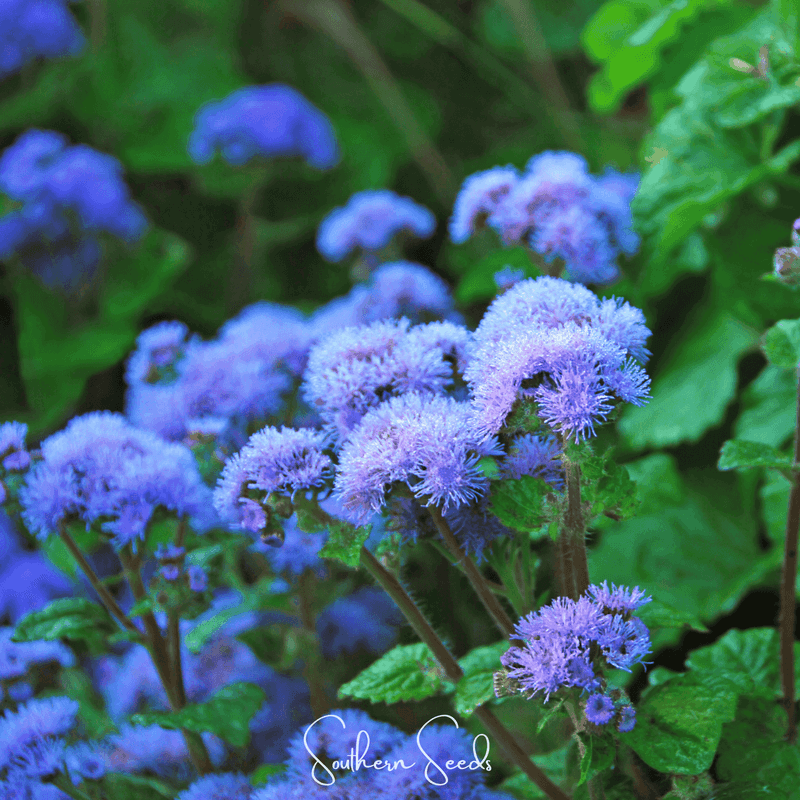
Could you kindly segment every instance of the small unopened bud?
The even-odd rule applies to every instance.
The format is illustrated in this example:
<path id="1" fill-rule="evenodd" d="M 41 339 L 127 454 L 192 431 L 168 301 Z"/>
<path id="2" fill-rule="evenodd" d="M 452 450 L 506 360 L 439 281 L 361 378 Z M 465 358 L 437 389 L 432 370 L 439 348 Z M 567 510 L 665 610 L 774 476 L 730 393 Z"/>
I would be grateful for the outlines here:
<path id="1" fill-rule="evenodd" d="M 281 547 L 284 542 L 285 536 L 282 525 L 270 517 L 265 528 L 261 533 L 260 539 L 263 543 L 272 547 Z"/>
<path id="2" fill-rule="evenodd" d="M 781 282 L 789 286 L 794 287 L 800 285 L 800 247 L 793 247 L 789 248 L 780 248 L 776 250 L 774 257 L 774 274 Z"/>

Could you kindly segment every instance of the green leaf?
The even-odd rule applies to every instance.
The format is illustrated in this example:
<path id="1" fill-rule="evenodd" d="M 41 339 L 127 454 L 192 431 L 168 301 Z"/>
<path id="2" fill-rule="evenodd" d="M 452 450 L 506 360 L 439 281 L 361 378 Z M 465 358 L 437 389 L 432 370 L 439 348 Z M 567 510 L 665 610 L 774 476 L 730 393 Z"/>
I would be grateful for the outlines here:
<path id="1" fill-rule="evenodd" d="M 708 629 L 700 620 L 696 614 L 674 608 L 662 602 L 654 600 L 637 610 L 636 614 L 650 629 L 658 627 L 683 629 L 688 628 L 700 632 L 707 633 Z"/>
<path id="2" fill-rule="evenodd" d="M 114 800 L 154 800 L 158 797 L 174 798 L 174 789 L 166 783 L 154 777 L 132 774 L 111 772 L 104 775 L 103 780 L 103 787 Z"/>
<path id="3" fill-rule="evenodd" d="M 579 461 L 581 473 L 582 491 L 582 499 L 589 505 L 591 518 L 597 516 L 608 510 L 613 511 L 623 518 L 629 516 L 636 506 L 637 489 L 626 468 L 616 463 L 613 456 L 613 448 L 603 453 L 586 456 Z"/>
<path id="4" fill-rule="evenodd" d="M 769 364 L 747 388 L 743 394 L 742 400 L 743 410 L 735 423 L 734 430 L 736 438 L 760 442 L 776 447 L 782 446 L 791 437 L 796 421 L 796 396 L 797 392 L 796 379 L 793 373 Z"/>
<path id="5" fill-rule="evenodd" d="M 459 303 L 468 304 L 493 297 L 497 292 L 497 286 L 494 280 L 494 275 L 506 268 L 521 270 L 526 278 L 538 276 L 539 272 L 533 264 L 530 251 L 523 247 L 503 248 L 494 249 L 488 254 L 476 261 L 465 257 L 454 247 L 450 255 L 450 260 L 463 275 L 455 291 L 455 296 Z"/>
<path id="6" fill-rule="evenodd" d="M 455 688 L 453 684 L 441 675 L 441 669 L 427 646 L 421 642 L 416 644 L 397 646 L 384 655 L 351 681 L 340 687 L 338 694 L 339 698 L 348 697 L 368 700 L 373 703 L 380 702 L 392 703 L 419 700 L 444 692 L 452 692 Z"/>
<path id="7" fill-rule="evenodd" d="M 776 791 L 776 797 L 794 797 L 800 784 L 800 750 L 797 745 L 784 741 L 787 724 L 787 717 L 784 709 L 773 701 L 764 697 L 742 697 L 737 708 L 735 721 L 725 725 L 716 766 L 717 775 L 724 780 L 767 786 Z"/>
<path id="8" fill-rule="evenodd" d="M 358 567 L 360 560 L 360 551 L 370 534 L 371 526 L 359 527 L 341 521 L 337 521 L 328 527 L 329 535 L 325 544 L 318 554 L 323 558 L 334 558 L 353 568 Z"/>
<path id="9" fill-rule="evenodd" d="M 721 450 L 717 468 L 722 471 L 745 468 L 766 467 L 780 469 L 792 469 L 792 459 L 781 454 L 774 448 L 762 443 L 738 439 L 725 442 Z"/>
<path id="10" fill-rule="evenodd" d="M 768 360 L 775 366 L 795 369 L 800 361 L 800 320 L 780 320 L 765 333 L 762 348 Z"/>
<path id="11" fill-rule="evenodd" d="M 580 775 L 577 787 L 591 780 L 605 770 L 613 763 L 616 752 L 615 742 L 612 737 L 590 735 L 584 741 L 586 748 L 580 762 Z"/>
<path id="12" fill-rule="evenodd" d="M 462 716 L 469 716 L 478 706 L 495 698 L 493 678 L 495 672 L 502 668 L 500 658 L 509 648 L 509 642 L 500 642 L 487 646 L 475 648 L 458 661 L 465 674 L 457 684 L 454 701 L 455 711 Z"/>
<path id="13" fill-rule="evenodd" d="M 271 777 L 283 774 L 287 768 L 285 764 L 265 764 L 256 768 L 250 776 L 250 785 L 257 786 L 264 783 Z"/>
<path id="14" fill-rule="evenodd" d="M 44 608 L 38 611 L 29 612 L 18 621 L 12 637 L 12 641 L 27 642 L 42 640 L 57 640 L 61 638 L 84 641 L 93 653 L 97 654 L 105 649 L 105 641 L 107 636 L 117 630 L 117 626 L 103 606 L 83 598 L 63 598 L 51 602 Z"/>
<path id="15" fill-rule="evenodd" d="M 630 445 L 635 448 L 672 446 L 684 441 L 697 441 L 704 432 L 721 421 L 727 406 L 735 392 L 737 381 L 737 364 L 742 354 L 754 345 L 757 338 L 756 333 L 725 313 L 719 313 L 695 325 L 674 344 L 665 366 L 653 381 L 651 402 L 639 407 L 627 406 L 619 423 L 619 429 Z"/>
<path id="16" fill-rule="evenodd" d="M 541 526 L 545 520 L 545 498 L 552 490 L 543 479 L 527 475 L 517 480 L 506 480 L 492 483 L 490 494 L 490 510 L 505 525 L 519 531 L 528 532 Z"/>
<path id="17" fill-rule="evenodd" d="M 625 466 L 631 478 L 636 484 L 638 509 L 641 514 L 656 510 L 668 505 L 677 505 L 684 501 L 685 497 L 684 485 L 678 471 L 673 457 L 663 453 L 655 453 L 635 461 L 626 463 Z"/>
<path id="18" fill-rule="evenodd" d="M 771 541 L 782 545 L 785 539 L 788 506 L 791 489 L 791 483 L 784 475 L 778 472 L 771 472 L 766 475 L 766 478 L 759 491 L 761 511 L 761 515 L 766 527 L 767 534 Z"/>
<path id="19" fill-rule="evenodd" d="M 733 720 L 736 704 L 736 694 L 709 688 L 691 676 L 680 675 L 650 690 L 637 708 L 636 728 L 621 737 L 650 767 L 662 772 L 695 775 L 707 770 L 713 761 L 722 732 L 723 723 Z"/>
<path id="20" fill-rule="evenodd" d="M 686 661 L 686 665 L 699 681 L 712 687 L 723 686 L 725 691 L 752 696 L 775 698 L 781 695 L 779 667 L 779 636 L 775 628 L 755 628 L 742 631 L 734 629 L 728 632 L 712 645 L 692 651 Z M 800 689 L 800 642 L 794 644 L 796 681 Z"/>
<path id="21" fill-rule="evenodd" d="M 136 714 L 131 718 L 133 724 L 146 726 L 154 725 L 173 730 L 185 729 L 199 733 L 209 732 L 218 736 L 236 747 L 246 747 L 250 738 L 249 724 L 252 717 L 258 712 L 267 695 L 263 689 L 253 684 L 244 682 L 235 682 L 225 686 L 215 693 L 212 698 L 202 704 L 189 704 L 180 711 L 168 713 L 154 712 Z"/>

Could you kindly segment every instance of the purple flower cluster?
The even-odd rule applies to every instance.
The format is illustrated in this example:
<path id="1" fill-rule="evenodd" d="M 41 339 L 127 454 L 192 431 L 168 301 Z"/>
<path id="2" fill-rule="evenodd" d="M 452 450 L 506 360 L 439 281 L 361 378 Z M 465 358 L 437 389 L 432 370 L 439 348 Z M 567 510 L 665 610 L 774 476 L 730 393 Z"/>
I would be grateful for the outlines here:
<path id="1" fill-rule="evenodd" d="M 303 386 L 307 402 L 320 414 L 326 425 L 340 440 L 345 438 L 361 420 L 365 413 L 390 398 L 410 392 L 440 394 L 452 385 L 455 376 L 465 365 L 466 351 L 470 336 L 467 329 L 448 322 L 435 322 L 411 328 L 408 319 L 396 321 L 380 321 L 364 326 L 342 329 L 315 345 L 310 352 Z"/>
<path id="2" fill-rule="evenodd" d="M 273 493 L 293 496 L 295 492 L 323 486 L 330 474 L 332 466 L 331 458 L 323 452 L 327 445 L 327 435 L 311 430 L 267 427 L 252 436 L 242 450 L 227 461 L 214 494 L 214 506 L 224 521 L 256 535 L 266 528 L 269 518 L 269 509 L 264 506 L 264 501 Z"/>
<path id="3" fill-rule="evenodd" d="M 593 585 L 576 601 L 562 597 L 522 619 L 516 625 L 514 638 L 523 640 L 524 645 L 511 647 L 500 659 L 506 670 L 505 677 L 516 684 L 518 691 L 529 697 L 543 691 L 545 703 L 559 689 L 576 688 L 591 693 L 586 705 L 587 719 L 595 724 L 607 724 L 616 713 L 619 725 L 629 724 L 632 729 L 632 713 L 615 707 L 611 700 L 603 691 L 603 670 L 608 667 L 630 671 L 635 664 L 642 663 L 651 648 L 648 628 L 632 612 L 651 600 L 638 588 L 610 587 L 605 582 L 599 586 Z"/>
<path id="4" fill-rule="evenodd" d="M 563 489 L 564 481 L 562 464 L 560 459 L 561 449 L 553 436 L 543 437 L 532 435 L 523 435 L 513 440 L 506 455 L 500 463 L 501 474 L 505 477 L 512 479 L 519 479 L 527 475 L 540 478 L 557 490 Z"/>
<path id="5" fill-rule="evenodd" d="M 346 205 L 331 212 L 320 224 L 317 234 L 317 249 L 327 261 L 340 262 L 354 250 L 359 249 L 368 253 L 379 250 L 384 247 L 402 230 L 422 238 L 427 238 L 432 235 L 435 228 L 435 218 L 431 211 L 406 197 L 402 197 L 389 190 L 361 191 L 352 196 Z"/>
<path id="6" fill-rule="evenodd" d="M 448 397 L 410 393 L 386 401 L 367 413 L 342 447 L 335 482 L 335 494 L 341 501 L 345 512 L 352 521 L 363 524 L 386 504 L 387 493 L 394 483 L 404 484 L 423 505 L 437 505 L 445 513 L 452 508 L 471 504 L 488 491 L 488 480 L 478 465 L 480 457 L 501 454 L 499 444 L 492 438 L 481 438 L 472 425 L 471 406 Z"/>
<path id="7" fill-rule="evenodd" d="M 473 750 L 473 739 L 451 716 L 441 715 L 452 724 L 427 724 L 416 734 L 408 735 L 386 723 L 373 721 L 364 711 L 347 709 L 333 711 L 296 733 L 290 744 L 285 774 L 254 792 L 252 800 L 357 800 L 373 797 L 382 797 L 403 800 L 507 800 L 507 796 L 485 788 L 482 774 L 488 754 L 482 751 L 480 741 L 476 741 L 477 751 Z M 380 768 L 367 769 L 356 763 L 356 751 L 366 764 L 380 763 Z"/>
<path id="8" fill-rule="evenodd" d="M 10 627 L 0 627 L 0 702 L 3 702 L 5 692 L 17 702 L 28 697 L 22 695 L 30 695 L 32 688 L 26 678 L 30 677 L 29 672 L 39 665 L 56 663 L 64 667 L 72 667 L 75 663 L 75 657 L 71 650 L 59 642 L 40 641 L 16 643 L 11 640 L 14 629 Z"/>
<path id="9" fill-rule="evenodd" d="M 121 164 L 118 160 L 84 145 L 70 146 L 64 134 L 33 129 L 24 133 L 0 156 L 0 190 L 21 205 L 0 219 L 0 259 L 18 258 L 22 265 L 40 277 L 45 284 L 62 288 L 66 291 L 76 291 L 88 280 L 100 261 L 102 253 L 100 234 L 107 234 L 129 243 L 140 239 L 148 225 L 141 208 L 132 201 L 123 179 Z"/>
<path id="10" fill-rule="evenodd" d="M 85 46 L 85 39 L 75 20 L 68 10 L 66 0 L 0 0 L 0 80 L 18 71 L 37 58 L 53 58 L 78 54 Z"/>
<path id="11" fill-rule="evenodd" d="M 206 104 L 197 112 L 188 145 L 190 157 L 198 164 L 208 164 L 219 150 L 223 159 L 231 165 L 240 166 L 257 158 L 302 157 L 312 166 L 319 169 L 327 169 L 334 166 L 340 157 L 333 127 L 327 117 L 296 90 L 283 84 L 246 87 L 235 91 L 223 100 Z"/>
<path id="12" fill-rule="evenodd" d="M 497 232 L 505 245 L 524 244 L 543 256 L 548 263 L 559 257 L 565 262 L 567 277 L 581 283 L 609 284 L 620 276 L 616 261 L 619 254 L 632 255 L 638 250 L 639 239 L 633 231 L 630 204 L 638 186 L 638 175 L 623 175 L 610 168 L 603 176 L 595 177 L 588 173 L 586 161 L 580 156 L 569 152 L 546 151 L 532 158 L 521 175 L 512 167 L 498 167 L 470 176 L 464 183 L 455 203 L 450 225 L 451 239 L 458 244 L 465 241 L 481 226 L 487 224 Z"/>
<path id="13" fill-rule="evenodd" d="M 249 421 L 265 421 L 280 410 L 286 397 L 297 384 L 314 332 L 301 313 L 289 307 L 263 302 L 248 307 L 222 327 L 214 340 L 203 342 L 189 335 L 185 326 L 177 322 L 161 323 L 143 332 L 137 341 L 137 348 L 128 363 L 126 413 L 134 423 L 170 439 L 180 439 L 199 424 L 230 423 L 244 428 Z"/>
<path id="14" fill-rule="evenodd" d="M 211 494 L 202 481 L 190 452 L 183 445 L 166 442 L 149 432 L 132 427 L 121 415 L 109 412 L 94 412 L 72 419 L 64 430 L 46 439 L 41 446 L 43 460 L 33 468 L 20 494 L 24 518 L 30 530 L 43 539 L 56 532 L 59 525 L 71 518 L 80 518 L 89 526 L 102 519 L 102 530 L 112 537 L 115 546 L 120 547 L 144 538 L 148 523 L 157 508 L 163 508 L 176 514 L 196 517 L 201 525 L 207 520 Z"/>
<path id="15" fill-rule="evenodd" d="M 496 434 L 502 427 L 517 401 L 527 398 L 537 403 L 539 418 L 565 438 L 584 439 L 594 434 L 594 425 L 605 420 L 618 400 L 641 405 L 649 399 L 649 378 L 640 364 L 650 355 L 643 345 L 650 334 L 641 311 L 618 299 L 612 298 L 601 300 L 585 287 L 555 278 L 544 277 L 520 282 L 492 302 L 475 334 L 465 377 L 471 388 L 477 426 L 487 434 Z"/>
<path id="16" fill-rule="evenodd" d="M 66 743 L 63 737 L 75 726 L 79 703 L 66 697 L 53 697 L 46 699 L 35 699 L 19 706 L 16 711 L 7 711 L 0 719 L 0 789 L 7 787 L 12 791 L 15 786 L 22 797 L 26 790 L 33 791 L 42 779 L 61 773 L 63 769 Z"/>

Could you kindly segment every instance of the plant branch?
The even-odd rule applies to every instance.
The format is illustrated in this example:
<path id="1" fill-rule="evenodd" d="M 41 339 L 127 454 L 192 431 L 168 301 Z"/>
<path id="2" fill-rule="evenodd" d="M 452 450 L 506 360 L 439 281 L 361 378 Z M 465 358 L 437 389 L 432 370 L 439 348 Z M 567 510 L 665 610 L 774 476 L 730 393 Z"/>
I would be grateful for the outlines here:
<path id="1" fill-rule="evenodd" d="M 172 710 L 179 711 L 185 706 L 185 700 L 181 703 L 181 695 L 185 696 L 185 692 L 177 689 L 177 679 L 181 674 L 171 662 L 169 650 L 152 611 L 145 611 L 142 616 L 147 636 L 148 649 Z M 204 742 L 198 733 L 181 729 L 191 758 L 199 774 L 203 775 L 212 772 L 214 768 Z M 138 602 L 146 598 L 146 593 L 139 569 L 138 558 L 134 557 L 129 545 L 119 551 L 119 556 L 131 588 L 134 600 Z"/>
<path id="2" fill-rule="evenodd" d="M 450 680 L 456 683 L 463 677 L 463 670 L 444 644 L 438 635 L 396 577 L 387 571 L 366 547 L 361 548 L 361 563 L 394 601 L 418 636 L 429 648 Z M 561 789 L 534 763 L 517 742 L 513 735 L 509 732 L 488 707 L 480 705 L 475 711 L 476 715 L 498 743 L 508 758 L 526 774 L 532 782 L 544 792 L 550 800 L 570 800 L 569 796 Z"/>
<path id="3" fill-rule="evenodd" d="M 450 527 L 438 508 L 434 504 L 427 507 L 436 526 L 444 541 L 447 548 L 455 559 L 456 565 L 463 569 L 479 598 L 502 634 L 506 637 L 513 637 L 515 633 L 514 624 L 480 572 L 474 562 L 463 550 L 458 543 Z"/>
<path id="4" fill-rule="evenodd" d="M 67 531 L 64 525 L 60 523 L 58 529 L 59 535 L 82 570 L 100 599 L 107 609 L 120 623 L 126 630 L 141 637 L 141 633 L 121 608 L 107 588 L 100 580 L 76 543 Z"/>
<path id="5" fill-rule="evenodd" d="M 794 656 L 794 634 L 796 610 L 796 582 L 798 566 L 798 533 L 800 529 L 800 364 L 796 372 L 797 386 L 797 403 L 793 461 L 795 469 L 789 500 L 785 539 L 785 544 L 780 591 L 780 668 L 783 702 L 788 718 L 786 740 L 794 744 L 797 740 L 797 722 L 795 697 Z"/>
<path id="6" fill-rule="evenodd" d="M 581 503 L 580 468 L 566 456 L 562 457 L 566 475 L 567 505 L 556 545 L 556 572 L 560 595 L 576 600 L 585 592 L 589 585 L 589 576 L 585 540 L 585 524 Z"/>

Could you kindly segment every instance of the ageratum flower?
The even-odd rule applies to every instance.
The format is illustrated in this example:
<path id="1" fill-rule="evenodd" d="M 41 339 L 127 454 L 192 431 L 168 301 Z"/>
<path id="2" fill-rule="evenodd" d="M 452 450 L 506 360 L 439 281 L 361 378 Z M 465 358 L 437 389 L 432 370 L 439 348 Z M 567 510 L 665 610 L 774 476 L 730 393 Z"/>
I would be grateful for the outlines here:
<path id="1" fill-rule="evenodd" d="M 68 10 L 66 0 L 0 0 L 0 80 L 17 72 L 37 58 L 56 58 L 61 56 L 78 55 L 85 45 L 85 38 L 73 17 Z"/>
<path id="2" fill-rule="evenodd" d="M 215 775 L 207 775 L 193 782 L 188 788 L 177 795 L 176 800 L 249 800 L 254 789 L 247 776 L 240 773 L 224 773 Z"/>
<path id="3" fill-rule="evenodd" d="M 482 439 L 472 426 L 472 416 L 470 406 L 447 397 L 411 393 L 389 400 L 368 412 L 342 446 L 335 481 L 335 494 L 341 501 L 346 514 L 355 522 L 362 524 L 386 505 L 388 493 L 394 483 L 404 484 L 424 505 L 435 504 L 445 513 L 450 509 L 471 504 L 488 491 L 488 480 L 477 464 L 482 456 L 501 454 L 499 444 L 492 438 Z"/>
<path id="4" fill-rule="evenodd" d="M 583 439 L 594 434 L 594 426 L 605 420 L 617 400 L 642 405 L 649 397 L 649 380 L 640 363 L 648 358 L 644 343 L 649 334 L 640 311 L 617 299 L 600 300 L 584 287 L 553 278 L 544 277 L 519 283 L 492 303 L 474 335 L 474 343 L 465 377 L 471 388 L 477 426 L 488 435 L 497 434 L 517 401 L 525 397 L 536 402 L 540 419 L 566 438 Z"/>
<path id="5" fill-rule="evenodd" d="M 505 457 L 499 464 L 501 473 L 506 478 L 519 479 L 527 475 L 539 477 L 556 489 L 563 488 L 564 481 L 562 464 L 560 459 L 561 449 L 554 437 L 543 437 L 532 435 L 523 435 L 513 440 Z"/>
<path id="6" fill-rule="evenodd" d="M 207 519 L 211 494 L 203 483 L 191 454 L 183 445 L 165 442 L 150 432 L 133 427 L 121 415 L 108 412 L 95 412 L 73 419 L 64 430 L 46 439 L 41 446 L 43 459 L 30 473 L 20 495 L 24 518 L 30 530 L 43 539 L 56 532 L 59 525 L 69 518 L 80 517 L 88 526 L 102 520 L 102 529 L 112 536 L 114 545 L 120 547 L 144 538 L 148 522 L 157 508 L 163 508 L 176 514 Z"/>
<path id="7" fill-rule="evenodd" d="M 630 203 L 638 185 L 638 176 L 621 174 L 610 168 L 599 178 L 589 174 L 585 159 L 575 153 L 547 151 L 532 158 L 521 175 L 512 167 L 494 169 L 474 175 L 466 180 L 457 199 L 450 225 L 451 238 L 458 243 L 465 241 L 483 221 L 497 232 L 505 245 L 524 244 L 543 256 L 548 263 L 558 258 L 564 261 L 568 279 L 582 283 L 609 284 L 619 276 L 616 260 L 620 254 L 631 255 L 638 251 L 639 239 L 632 230 Z"/>
<path id="8" fill-rule="evenodd" d="M 227 163 L 238 166 L 245 164 L 256 158 L 302 157 L 312 166 L 319 169 L 327 169 L 334 166 L 340 157 L 333 127 L 327 117 L 296 90 L 286 85 L 276 84 L 246 87 L 235 91 L 223 100 L 208 103 L 197 112 L 188 145 L 189 156 L 198 164 L 208 164 L 218 151 Z"/>
<path id="9" fill-rule="evenodd" d="M 239 453 L 230 458 L 224 468 L 214 492 L 214 505 L 223 520 L 250 533 L 257 533 L 267 526 L 267 517 L 259 503 L 274 492 L 292 496 L 298 491 L 323 486 L 331 472 L 332 463 L 330 457 L 323 452 L 327 444 L 326 434 L 312 430 L 266 427 L 251 437 Z"/>
<path id="10" fill-rule="evenodd" d="M 19 422 L 8 422 L 0 425 L 0 466 L 7 471 L 23 471 L 30 465 L 31 459 L 25 444 L 27 433 L 27 425 Z"/>
<path id="11" fill-rule="evenodd" d="M 33 666 L 50 663 L 56 663 L 64 667 L 72 667 L 75 663 L 75 657 L 71 650 L 59 642 L 42 641 L 24 642 L 13 642 L 11 638 L 15 629 L 11 627 L 0 627 L 0 681 L 9 681 L 24 677 Z"/>
<path id="12" fill-rule="evenodd" d="M 49 286 L 57 286 L 69 292 L 78 290 L 92 274 L 103 255 L 99 237 L 103 234 L 131 243 L 141 238 L 148 224 L 140 207 L 132 201 L 124 180 L 119 160 L 84 145 L 70 146 L 66 137 L 60 133 L 32 129 L 22 134 L 0 157 L 0 190 L 21 205 L 0 219 L 0 259 L 17 258 L 23 266 L 36 274 Z"/>
<path id="13" fill-rule="evenodd" d="M 563 596 L 523 618 L 516 624 L 513 639 L 523 640 L 524 645 L 511 647 L 500 659 L 506 670 L 505 677 L 517 685 L 521 694 L 531 697 L 542 691 L 546 702 L 552 694 L 562 689 L 577 688 L 590 693 L 586 708 L 587 719 L 596 724 L 607 724 L 612 718 L 607 699 L 603 699 L 604 671 L 610 667 L 630 671 L 635 664 L 642 663 L 650 648 L 649 632 L 643 622 L 631 613 L 651 600 L 638 588 L 614 587 L 610 591 L 605 583 L 601 586 L 592 586 L 576 601 Z"/>
<path id="14" fill-rule="evenodd" d="M 340 439 L 346 437 L 368 410 L 393 397 L 410 392 L 441 394 L 454 382 L 454 366 L 463 368 L 470 334 L 466 329 L 447 322 L 432 323 L 411 328 L 407 319 L 396 321 L 383 321 L 364 326 L 343 329 L 320 341 L 310 352 L 303 388 L 308 402 L 321 416 L 330 430 Z"/>
<path id="15" fill-rule="evenodd" d="M 318 229 L 316 242 L 318 251 L 328 261 L 339 262 L 357 248 L 367 252 L 379 250 L 385 246 L 402 230 L 422 238 L 430 238 L 435 228 L 435 218 L 431 211 L 406 197 L 402 197 L 389 190 L 361 191 L 353 195 L 345 206 L 335 209 L 323 219 Z"/>

